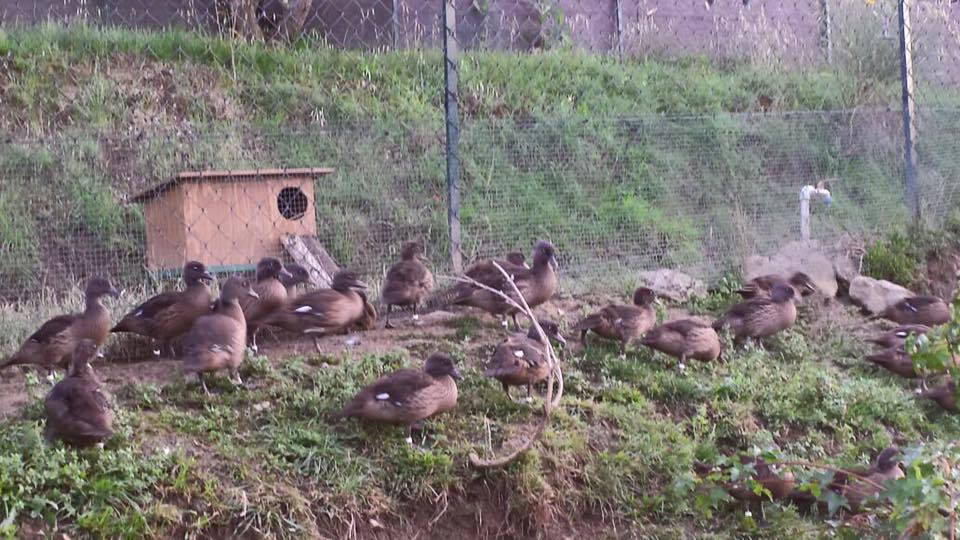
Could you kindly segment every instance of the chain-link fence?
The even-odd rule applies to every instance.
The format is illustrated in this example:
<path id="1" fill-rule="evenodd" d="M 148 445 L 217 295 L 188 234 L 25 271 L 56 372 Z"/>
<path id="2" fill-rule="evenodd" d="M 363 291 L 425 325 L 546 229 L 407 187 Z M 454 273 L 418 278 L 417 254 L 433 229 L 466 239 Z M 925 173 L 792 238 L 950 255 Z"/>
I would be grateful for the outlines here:
<path id="1" fill-rule="evenodd" d="M 451 57 L 444 61 L 444 3 L 439 0 L 221 0 L 0 2 L 0 128 L 0 298 L 16 300 L 71 286 L 93 274 L 107 274 L 127 285 L 148 284 L 193 257 L 225 272 L 245 271 L 263 255 L 293 258 L 285 237 L 310 237 L 340 265 L 360 270 L 376 283 L 405 240 L 423 240 L 439 273 L 451 272 L 444 81 L 445 65 L 456 69 L 459 140 L 461 251 L 464 261 L 529 247 L 537 237 L 556 243 L 566 277 L 590 287 L 630 281 L 635 270 L 670 266 L 709 280 L 736 269 L 747 254 L 768 252 L 800 235 L 799 189 L 827 181 L 834 205 L 813 204 L 812 237 L 829 244 L 879 233 L 912 219 L 907 197 L 901 35 L 897 1 L 619 0 L 455 1 Z M 955 160 L 960 9 L 951 2 L 913 0 L 908 7 L 917 188 L 923 218 L 935 224 L 944 221 L 958 199 Z"/>

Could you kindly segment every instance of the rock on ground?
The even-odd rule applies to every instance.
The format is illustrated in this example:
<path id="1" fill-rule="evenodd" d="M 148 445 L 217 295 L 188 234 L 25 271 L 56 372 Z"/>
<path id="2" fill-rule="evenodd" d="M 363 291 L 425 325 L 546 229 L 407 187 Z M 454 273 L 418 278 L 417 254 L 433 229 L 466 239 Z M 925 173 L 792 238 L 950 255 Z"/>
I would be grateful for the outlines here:
<path id="1" fill-rule="evenodd" d="M 850 282 L 849 295 L 854 302 L 872 314 L 879 314 L 904 298 L 913 295 L 911 291 L 897 284 L 884 280 L 880 280 L 864 276 L 857 276 Z"/>
<path id="2" fill-rule="evenodd" d="M 810 242 L 795 241 L 786 244 L 776 253 L 770 257 L 756 255 L 748 257 L 744 265 L 744 278 L 749 280 L 762 275 L 775 274 L 788 278 L 793 274 L 799 271 L 806 273 L 817 287 L 820 293 L 828 297 L 834 297 L 838 290 L 835 265 L 834 261 L 822 251 L 816 243 Z"/>
<path id="3" fill-rule="evenodd" d="M 659 296 L 674 301 L 684 301 L 694 296 L 706 296 L 707 292 L 706 285 L 701 281 L 679 271 L 667 269 L 660 269 L 649 271 L 643 271 L 638 274 L 638 285 L 650 288 Z"/>

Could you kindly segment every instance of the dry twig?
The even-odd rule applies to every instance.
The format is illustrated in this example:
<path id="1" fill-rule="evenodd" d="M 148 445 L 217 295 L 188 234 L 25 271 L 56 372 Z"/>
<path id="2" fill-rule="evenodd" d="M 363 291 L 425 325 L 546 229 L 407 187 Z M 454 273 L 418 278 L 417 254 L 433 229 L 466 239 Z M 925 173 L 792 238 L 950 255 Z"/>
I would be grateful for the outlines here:
<path id="1" fill-rule="evenodd" d="M 542 420 L 527 439 L 512 451 L 502 456 L 489 459 L 481 458 L 477 453 L 471 452 L 469 459 L 470 464 L 477 468 L 488 468 L 501 467 L 510 463 L 529 450 L 542 435 L 549 422 L 550 416 L 559 405 L 563 390 L 563 379 L 559 361 L 548 338 L 540 325 L 538 320 L 517 287 L 512 276 L 507 273 L 495 260 L 494 265 L 509 282 L 516 299 L 501 290 L 495 289 L 468 277 L 437 276 L 441 278 L 469 284 L 497 295 L 504 299 L 507 303 L 528 317 L 536 330 L 542 342 L 546 344 L 547 359 L 550 366 L 549 375 L 547 381 L 547 393 L 544 400 Z M 555 383 L 557 388 L 554 395 Z"/>

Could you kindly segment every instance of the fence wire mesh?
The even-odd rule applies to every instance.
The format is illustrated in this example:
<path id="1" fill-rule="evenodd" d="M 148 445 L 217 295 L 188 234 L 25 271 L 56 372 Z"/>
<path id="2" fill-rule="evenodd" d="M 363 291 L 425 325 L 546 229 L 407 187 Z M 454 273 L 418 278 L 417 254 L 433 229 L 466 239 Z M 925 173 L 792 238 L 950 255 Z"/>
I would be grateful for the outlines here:
<path id="1" fill-rule="evenodd" d="M 450 272 L 444 113 L 443 1 L 435 0 L 167 0 L 19 2 L 0 0 L 0 125 L 5 133 L 0 152 L 0 299 L 23 300 L 42 290 L 64 290 L 95 274 L 107 274 L 125 285 L 159 286 L 155 279 L 193 255 L 225 271 L 245 271 L 263 255 L 289 258 L 276 233 L 312 234 L 340 265 L 361 271 L 376 284 L 406 240 L 422 240 L 438 273 Z M 802 186 L 828 180 L 835 204 L 813 204 L 812 236 L 823 243 L 854 242 L 911 220 L 905 189 L 900 23 L 897 1 L 624 0 L 455 1 L 459 77 L 462 251 L 465 261 L 529 248 L 537 237 L 556 243 L 567 277 L 594 287 L 628 281 L 640 269 L 670 266 L 708 280 L 737 269 L 743 259 L 799 237 L 798 192 Z M 936 226 L 948 217 L 958 199 L 956 149 L 960 9 L 950 1 L 908 1 L 915 81 L 917 180 L 923 218 Z M 203 190 L 184 187 L 178 204 L 153 213 L 136 195 L 191 171 L 233 171 Z M 267 168 L 331 167 L 333 173 L 308 175 L 308 182 L 262 172 Z M 308 202 L 303 216 L 286 219 L 283 207 L 301 209 L 300 197 L 286 188 L 301 190 Z M 173 255 L 161 260 L 154 252 L 167 244 Z"/>

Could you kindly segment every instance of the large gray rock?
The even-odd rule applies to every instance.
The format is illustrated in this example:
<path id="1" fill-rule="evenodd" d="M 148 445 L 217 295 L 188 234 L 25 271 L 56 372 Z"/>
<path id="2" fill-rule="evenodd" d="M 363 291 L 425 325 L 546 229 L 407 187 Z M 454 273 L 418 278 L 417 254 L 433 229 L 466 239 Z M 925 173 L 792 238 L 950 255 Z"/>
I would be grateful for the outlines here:
<path id="1" fill-rule="evenodd" d="M 850 282 L 849 295 L 854 302 L 872 314 L 878 314 L 906 297 L 915 295 L 911 291 L 897 284 L 884 280 L 879 280 L 864 276 L 857 276 Z"/>
<path id="2" fill-rule="evenodd" d="M 694 296 L 706 296 L 707 290 L 704 283 L 682 272 L 668 269 L 658 269 L 649 271 L 643 271 L 638 274 L 639 285 L 647 287 L 654 291 L 658 296 L 675 301 L 684 301 Z"/>
<path id="3" fill-rule="evenodd" d="M 775 274 L 788 278 L 798 271 L 806 273 L 817 287 L 820 293 L 829 297 L 835 296 L 838 289 L 834 261 L 819 249 L 815 243 L 811 242 L 794 241 L 786 244 L 775 254 L 769 257 L 756 255 L 748 257 L 744 265 L 744 278 L 749 280 L 762 275 Z"/>

